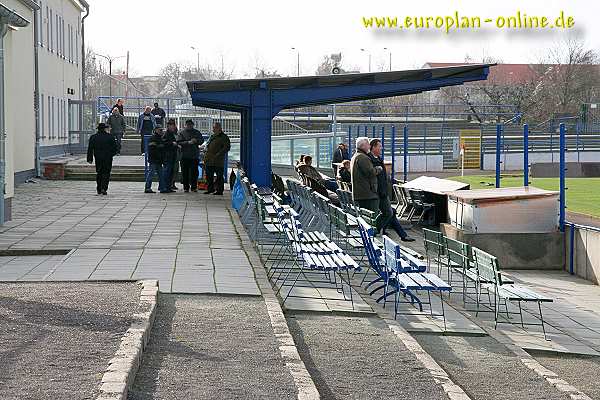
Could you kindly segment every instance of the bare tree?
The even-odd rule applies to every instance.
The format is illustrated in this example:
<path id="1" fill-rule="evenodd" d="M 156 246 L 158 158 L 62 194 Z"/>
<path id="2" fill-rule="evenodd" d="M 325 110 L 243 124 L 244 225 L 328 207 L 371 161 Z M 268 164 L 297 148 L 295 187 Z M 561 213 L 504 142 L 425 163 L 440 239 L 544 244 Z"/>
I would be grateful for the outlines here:
<path id="1" fill-rule="evenodd" d="M 332 74 L 335 67 L 339 68 L 339 74 L 344 72 L 342 65 L 342 52 L 329 55 L 324 56 L 320 64 L 319 64 L 315 73 L 317 75 L 328 75 Z"/>

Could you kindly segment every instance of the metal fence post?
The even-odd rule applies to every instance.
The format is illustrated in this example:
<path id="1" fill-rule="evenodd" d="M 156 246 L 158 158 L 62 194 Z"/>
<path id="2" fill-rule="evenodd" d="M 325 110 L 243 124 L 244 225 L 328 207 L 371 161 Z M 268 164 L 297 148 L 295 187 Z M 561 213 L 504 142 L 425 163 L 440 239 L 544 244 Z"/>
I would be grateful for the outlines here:
<path id="1" fill-rule="evenodd" d="M 408 126 L 405 125 L 403 131 L 403 178 L 404 182 L 407 182 L 408 172 Z"/>
<path id="2" fill-rule="evenodd" d="M 391 164 L 392 174 L 391 172 L 392 177 L 392 181 L 395 182 L 395 152 L 396 154 L 395 140 L 396 132 L 395 125 L 392 125 L 391 130 Z"/>
<path id="3" fill-rule="evenodd" d="M 496 157 L 495 170 L 496 168 L 495 175 L 495 187 L 500 189 L 501 185 L 500 166 L 501 162 L 500 157 L 501 157 L 502 135 L 502 124 L 497 124 L 496 131 Z"/>
<path id="4" fill-rule="evenodd" d="M 352 153 L 352 135 L 351 131 L 352 131 L 351 125 L 349 125 L 348 128 L 348 152 L 350 156 Z"/>
<path id="5" fill-rule="evenodd" d="M 529 174 L 529 129 L 528 124 L 524 124 L 523 127 L 523 165 L 524 181 L 524 185 L 526 188 L 529 184 L 528 176 Z"/>
<path id="6" fill-rule="evenodd" d="M 385 137 L 385 130 L 384 132 L 385 127 L 383 125 L 381 128 L 381 141 L 382 147 L 381 156 L 384 161 L 385 159 L 385 147 L 384 143 Z"/>
<path id="7" fill-rule="evenodd" d="M 559 208 L 559 225 L 561 232 L 564 232 L 565 224 L 566 195 L 566 189 L 565 185 L 566 177 L 566 164 L 565 160 L 566 142 L 566 129 L 564 123 L 559 124 L 559 130 L 560 134 L 559 141 L 560 150 L 559 157 L 560 162 L 559 167 L 560 178 Z"/>

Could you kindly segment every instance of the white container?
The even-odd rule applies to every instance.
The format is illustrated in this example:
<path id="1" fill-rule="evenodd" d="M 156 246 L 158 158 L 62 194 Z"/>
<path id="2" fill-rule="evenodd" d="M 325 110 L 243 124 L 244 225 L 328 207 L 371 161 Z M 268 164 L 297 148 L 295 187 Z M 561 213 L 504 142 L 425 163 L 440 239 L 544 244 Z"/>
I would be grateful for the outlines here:
<path id="1" fill-rule="evenodd" d="M 559 209 L 559 192 L 542 190 L 534 187 L 514 187 L 512 188 L 504 188 L 469 190 L 464 190 L 448 193 L 448 214 L 451 225 L 468 233 L 543 233 L 554 232 L 558 230 Z"/>

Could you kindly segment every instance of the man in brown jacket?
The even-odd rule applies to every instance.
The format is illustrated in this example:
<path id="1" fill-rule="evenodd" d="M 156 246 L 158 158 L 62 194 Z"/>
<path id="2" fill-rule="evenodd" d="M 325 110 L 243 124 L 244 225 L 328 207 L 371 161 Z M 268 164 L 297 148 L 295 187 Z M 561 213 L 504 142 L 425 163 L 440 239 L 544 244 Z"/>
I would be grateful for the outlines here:
<path id="1" fill-rule="evenodd" d="M 230 139 L 223 131 L 222 126 L 220 122 L 215 122 L 213 126 L 213 134 L 209 139 L 204 158 L 206 172 L 207 186 L 207 190 L 205 194 L 223 195 L 224 187 L 224 178 L 225 158 L 230 149 Z M 214 176 L 216 173 L 216 183 Z"/>

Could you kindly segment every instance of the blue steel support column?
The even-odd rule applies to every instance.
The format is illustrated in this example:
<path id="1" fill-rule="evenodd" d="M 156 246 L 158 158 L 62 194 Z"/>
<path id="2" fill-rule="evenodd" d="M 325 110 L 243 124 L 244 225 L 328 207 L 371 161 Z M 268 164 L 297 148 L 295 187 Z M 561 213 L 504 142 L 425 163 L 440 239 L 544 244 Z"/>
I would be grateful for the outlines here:
<path id="1" fill-rule="evenodd" d="M 253 90 L 253 103 L 251 111 L 251 155 L 248 161 L 251 166 L 249 175 L 250 180 L 258 186 L 271 186 L 271 136 L 272 122 L 271 99 L 271 92 L 267 90 L 265 82 L 261 82 L 261 90 Z"/>
<path id="2" fill-rule="evenodd" d="M 392 125 L 391 130 L 391 167 L 392 173 L 391 171 L 392 178 L 392 182 L 395 183 L 395 158 L 396 148 L 395 144 L 396 138 L 396 130 L 395 125 Z"/>
<path id="3" fill-rule="evenodd" d="M 496 168 L 495 175 L 495 187 L 500 189 L 501 184 L 500 179 L 501 181 L 500 175 L 501 153 L 502 139 L 501 141 L 502 129 L 502 125 L 497 123 L 496 134 L 496 157 L 495 170 Z"/>
<path id="4" fill-rule="evenodd" d="M 529 138 L 528 139 L 529 133 L 529 129 L 528 124 L 524 124 L 523 129 L 523 149 L 524 155 L 523 162 L 524 184 L 526 188 L 529 184 L 528 176 L 529 174 Z"/>
<path id="5" fill-rule="evenodd" d="M 566 169 L 565 157 L 566 145 L 565 141 L 566 137 L 566 131 L 564 123 L 561 123 L 559 127 L 560 133 L 559 143 L 560 149 L 559 157 L 560 163 L 559 168 L 560 178 L 559 209 L 559 225 L 561 232 L 564 232 L 565 226 L 566 193 L 565 181 Z"/>
<path id="6" fill-rule="evenodd" d="M 375 138 L 376 136 L 376 127 L 374 124 L 372 127 L 372 138 Z"/>
<path id="7" fill-rule="evenodd" d="M 403 178 L 404 182 L 407 182 L 408 172 L 408 126 L 405 125 L 403 131 Z"/>

